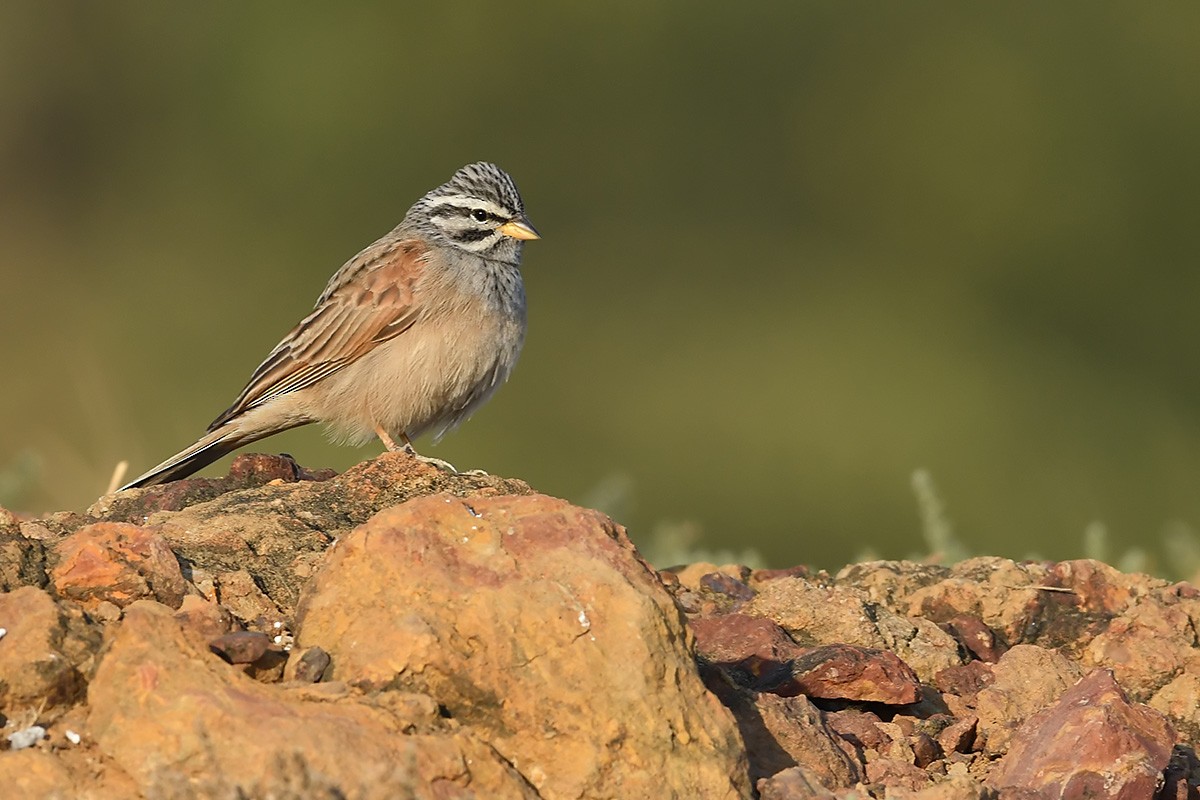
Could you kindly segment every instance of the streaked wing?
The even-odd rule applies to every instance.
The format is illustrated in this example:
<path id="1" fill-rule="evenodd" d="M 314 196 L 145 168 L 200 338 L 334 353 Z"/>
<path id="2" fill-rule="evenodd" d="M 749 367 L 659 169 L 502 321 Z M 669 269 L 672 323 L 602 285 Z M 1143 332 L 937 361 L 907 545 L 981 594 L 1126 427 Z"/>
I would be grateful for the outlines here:
<path id="1" fill-rule="evenodd" d="M 420 311 L 414 302 L 413 289 L 424 267 L 425 246 L 414 240 L 390 241 L 373 245 L 348 262 L 332 279 L 312 312 L 287 335 L 256 370 L 238 399 L 209 426 L 210 432 L 246 411 L 281 395 L 307 387 L 362 357 L 376 346 L 402 333 L 412 325 Z"/>

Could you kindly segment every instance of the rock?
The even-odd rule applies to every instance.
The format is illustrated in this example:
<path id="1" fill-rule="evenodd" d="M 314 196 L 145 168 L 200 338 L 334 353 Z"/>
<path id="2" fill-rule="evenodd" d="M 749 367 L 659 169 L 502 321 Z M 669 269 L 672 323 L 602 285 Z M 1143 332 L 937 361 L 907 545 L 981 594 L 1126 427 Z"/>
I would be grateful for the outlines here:
<path id="1" fill-rule="evenodd" d="M 0 528 L 0 592 L 8 592 L 23 586 L 44 588 L 48 585 L 46 548 L 41 541 L 30 539 L 21 534 L 16 524 Z"/>
<path id="2" fill-rule="evenodd" d="M 915 791 L 893 790 L 890 786 L 887 795 L 888 800 L 982 800 L 986 797 L 991 797 L 979 783 L 966 775 L 955 775 L 944 781 L 930 785 Z M 1002 800 L 1017 800 L 1017 798 L 1010 798 L 1002 795 Z M 1027 800 L 1043 800 L 1045 799 L 1031 797 Z"/>
<path id="3" fill-rule="evenodd" d="M 1200 742 L 1200 675 L 1190 672 L 1185 672 L 1178 675 L 1159 691 L 1149 700 L 1148 705 L 1167 716 L 1177 730 L 1185 736 L 1187 741 L 1195 743 Z"/>
<path id="4" fill-rule="evenodd" d="M 811 771 L 801 766 L 793 766 L 776 773 L 769 778 L 760 779 L 757 784 L 761 800 L 836 800 L 834 793 L 827 789 Z"/>
<path id="5" fill-rule="evenodd" d="M 85 677 L 100 643 L 99 632 L 87 624 L 79 610 L 66 604 L 58 603 L 44 591 L 31 587 L 22 587 L 0 596 L 0 623 L 7 631 L 0 643 L 0 711 L 9 718 L 18 718 L 31 712 L 33 719 L 47 722 L 53 721 L 82 696 L 85 688 Z"/>
<path id="6" fill-rule="evenodd" d="M 978 617 L 960 614 L 952 618 L 943 626 L 964 648 L 981 661 L 994 664 L 1008 648 L 1007 644 L 989 627 Z"/>
<path id="7" fill-rule="evenodd" d="M 923 680 L 931 682 L 935 674 L 945 668 L 963 663 L 958 645 L 952 637 L 927 620 L 902 617 L 884 607 L 868 601 L 865 592 L 851 588 L 820 586 L 800 578 L 781 578 L 766 583 L 755 598 L 742 609 L 745 614 L 765 617 L 780 625 L 800 645 L 851 644 L 867 648 L 892 651 Z"/>
<path id="8" fill-rule="evenodd" d="M 1018 563 L 996 557 L 981 557 L 966 560 L 952 566 L 940 581 L 930 582 L 900 600 L 910 613 L 942 624 L 962 615 L 975 617 L 994 630 L 1009 644 L 1032 642 L 1040 634 L 1036 622 L 1042 621 L 1044 604 L 1052 593 L 1040 587 L 1048 586 L 1051 579 L 1046 568 L 1040 564 Z"/>
<path id="9" fill-rule="evenodd" d="M 784 696 L 803 694 L 811 698 L 870 702 L 892 705 L 905 705 L 916 702 L 921 696 L 919 681 L 913 670 L 892 652 L 848 645 L 827 645 L 808 649 L 775 675 L 765 675 L 758 685 L 761 690 Z"/>
<path id="10" fill-rule="evenodd" d="M 9 745 L 9 749 L 15 751 L 31 747 L 42 740 L 46 734 L 46 730 L 43 726 L 34 725 L 29 727 L 7 734 L 6 739 Z"/>
<path id="11" fill-rule="evenodd" d="M 1167 605 L 1153 597 L 1129 603 L 1130 607 L 1119 616 L 1111 620 L 1105 629 L 1092 639 L 1083 650 L 1082 661 L 1085 668 L 1103 667 L 1112 669 L 1121 685 L 1137 700 L 1147 700 L 1170 680 L 1178 666 L 1195 659 L 1195 635 L 1192 618 L 1182 604 Z M 1118 598 L 1124 595 L 1113 589 Z"/>
<path id="12" fill-rule="evenodd" d="M 978 725 L 978 718 L 973 716 L 966 716 L 956 720 L 941 731 L 937 738 L 939 744 L 944 753 L 968 753 L 973 749 Z"/>
<path id="13" fill-rule="evenodd" d="M 1171 757 L 1175 734 L 1165 717 L 1146 706 L 1131 704 L 1108 670 L 1096 670 L 1062 694 L 1055 704 L 1031 716 L 1019 729 L 1007 754 L 999 761 L 988 778 L 987 785 L 999 790 L 1015 789 L 1037 792 L 1042 796 L 1104 798 L 1149 798 L 1155 795 Z"/>
<path id="14" fill-rule="evenodd" d="M 1171 759 L 1163 775 L 1163 785 L 1155 796 L 1156 800 L 1200 800 L 1200 760 L 1190 746 L 1176 745 L 1172 753 Z"/>
<path id="15" fill-rule="evenodd" d="M 932 782 L 932 778 L 928 773 L 914 765 L 911 752 L 907 750 L 895 753 L 883 754 L 867 762 L 866 775 L 869 782 L 912 792 L 928 787 Z"/>
<path id="16" fill-rule="evenodd" d="M 880 728 L 881 719 L 875 713 L 851 709 L 846 709 L 826 714 L 825 719 L 829 728 L 860 751 L 869 749 L 879 751 L 891 743 L 891 737 Z"/>
<path id="17" fill-rule="evenodd" d="M 975 705 L 979 733 L 985 740 L 985 752 L 993 756 L 1006 752 L 1016 730 L 1034 713 L 1052 704 L 1082 677 L 1082 672 L 1078 666 L 1056 652 L 1032 645 L 1018 645 L 1009 650 L 992 668 L 993 682 L 978 692 Z"/>
<path id="18" fill-rule="evenodd" d="M 746 674 L 748 681 L 772 673 L 797 658 L 803 650 L 777 625 L 768 619 L 735 613 L 709 617 L 698 617 L 689 622 L 695 636 L 697 653 L 702 658 L 727 670 L 736 670 Z"/>
<path id="19" fill-rule="evenodd" d="M 834 576 L 800 567 L 774 571 L 696 563 L 656 573 L 641 561 L 622 531 L 601 515 L 533 494 L 525 483 L 478 474 L 455 475 L 396 452 L 337 475 L 306 471 L 287 457 L 239 457 L 228 478 L 199 479 L 104 497 L 88 513 L 0 514 L 0 794 L 111 800 L 128 797 L 750 797 L 751 777 L 764 797 L 1039 800 L 1052 796 L 1140 796 L 1200 800 L 1200 765 L 1192 745 L 1200 734 L 1199 588 L 1120 573 L 1098 562 L 1024 563 L 981 557 L 948 567 L 904 561 L 850 565 Z M 1076 680 L 1094 666 L 1114 671 L 1107 679 Z"/>
<path id="20" fill-rule="evenodd" d="M 230 664 L 249 664 L 255 662 L 265 655 L 271 643 L 270 639 L 265 633 L 254 631 L 236 631 L 216 637 L 207 644 L 211 650 Z"/>
<path id="21" fill-rule="evenodd" d="M 4 787 L 5 796 L 13 798 L 72 798 L 80 796 L 69 771 L 58 759 L 46 752 L 34 749 L 28 749 L 17 752 L 0 752 L 0 786 Z"/>
<path id="22" fill-rule="evenodd" d="M 942 693 L 955 695 L 963 700 L 967 706 L 973 709 L 979 692 L 994 682 L 995 676 L 992 666 L 981 661 L 971 661 L 964 665 L 950 667 L 937 673 L 934 679 L 934 684 Z"/>
<path id="23" fill-rule="evenodd" d="M 755 690 L 787 696 L 802 694 L 811 697 L 902 705 L 916 702 L 920 695 L 918 679 L 911 669 L 891 652 L 846 645 L 829 645 L 807 649 L 796 645 L 779 626 L 764 618 L 733 613 L 697 618 L 690 622 L 697 639 L 697 650 L 702 658 L 731 672 L 734 680 Z"/>
<path id="24" fill-rule="evenodd" d="M 208 601 L 196 595 L 187 595 L 174 616 L 195 648 L 204 649 L 213 640 L 236 630 L 233 615 L 225 608 L 217 603 Z"/>
<path id="25" fill-rule="evenodd" d="M 293 680 L 306 683 L 314 683 L 320 681 L 331 663 L 331 658 L 325 651 L 318 647 L 310 647 L 299 651 L 293 650 L 288 660 L 284 675 L 285 680 Z"/>
<path id="26" fill-rule="evenodd" d="M 272 599 L 260 588 L 251 574 L 245 570 L 236 570 L 217 573 L 213 576 L 216 587 L 216 597 L 221 606 L 246 625 L 264 629 L 273 628 L 274 623 L 282 620 L 284 614 Z"/>
<path id="27" fill-rule="evenodd" d="M 750 794 L 745 758 L 733 719 L 700 682 L 678 611 L 656 576 L 639 558 L 622 530 L 600 514 L 542 496 L 461 499 L 437 494 L 386 510 L 340 540 L 303 594 L 298 610 L 297 644 L 320 647 L 331 656 L 331 677 L 373 691 L 400 689 L 432 695 L 452 718 L 476 730 L 545 797 L 616 796 L 744 797 Z"/>
<path id="28" fill-rule="evenodd" d="M 482 474 L 451 474 L 402 452 L 385 453 L 332 479 L 259 483 L 276 468 L 252 471 L 252 478 L 224 479 L 192 478 L 159 487 L 132 490 L 104 497 L 87 511 L 92 516 L 154 525 L 189 571 L 197 570 L 226 583 L 226 592 L 245 592 L 246 605 L 235 609 L 232 599 L 227 607 L 248 624 L 260 615 L 290 618 L 301 587 L 310 577 L 329 546 L 339 537 L 384 508 L 439 491 L 463 497 L 531 493 L 525 482 Z M 167 489 L 186 498 L 179 510 L 157 510 L 155 492 Z M 240 456 L 234 466 L 253 456 Z"/>
<path id="29" fill-rule="evenodd" d="M 940 584 L 952 575 L 952 569 L 945 566 L 911 561 L 871 561 L 848 565 L 838 572 L 832 581 L 836 585 L 857 590 L 870 602 L 885 606 L 901 614 L 909 614 L 909 600 L 926 587 Z M 753 573 L 756 577 L 763 571 Z"/>
<path id="30" fill-rule="evenodd" d="M 749 757 L 751 778 L 756 781 L 798 765 L 804 766 L 808 775 L 812 776 L 828 789 L 848 788 L 863 779 L 864 773 L 855 747 L 841 738 L 827 725 L 821 712 L 802 696 L 783 698 L 775 695 L 755 693 L 722 681 L 718 678 L 709 681 L 709 685 L 732 711 L 736 719 Z"/>
<path id="31" fill-rule="evenodd" d="M 59 560 L 51 573 L 52 586 L 59 595 L 76 601 L 86 609 L 93 610 L 104 600 L 122 608 L 137 599 L 154 598 L 173 607 L 180 606 L 186 587 L 177 561 L 167 542 L 152 529 L 124 523 L 101 522 L 84 527 L 60 542 L 54 549 Z"/>
<path id="32" fill-rule="evenodd" d="M 451 725 L 406 735 L 403 721 L 387 707 L 353 692 L 317 700 L 248 679 L 213 655 L 195 648 L 168 608 L 152 601 L 137 601 L 130 606 L 88 690 L 91 732 L 102 753 L 135 779 L 145 796 L 350 796 L 367 798 L 472 796 L 507 798 L 536 798 L 527 783 L 474 734 Z"/>

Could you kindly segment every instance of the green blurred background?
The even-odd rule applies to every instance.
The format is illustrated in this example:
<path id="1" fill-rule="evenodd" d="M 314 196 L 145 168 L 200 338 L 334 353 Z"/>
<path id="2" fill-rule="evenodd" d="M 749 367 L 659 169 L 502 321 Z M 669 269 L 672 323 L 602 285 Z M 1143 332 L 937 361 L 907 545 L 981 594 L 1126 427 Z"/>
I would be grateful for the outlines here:
<path id="1" fill-rule="evenodd" d="M 396 223 L 411 202 L 469 160 L 493 159 L 514 174 L 544 239 L 525 250 L 530 336 L 515 377 L 470 423 L 426 454 L 524 479 L 543 491 L 612 511 L 660 561 L 676 546 L 756 552 L 766 564 L 836 566 L 869 552 L 891 558 L 943 548 L 924 535 L 910 476 L 928 469 L 963 552 L 1066 558 L 1088 552 L 1167 573 L 1187 559 L 1200 509 L 1200 65 L 1200 4 L 728 2 L 497 4 L 465 1 L 445 4 L 18 3 L 0 5 L 0 502 L 30 511 L 85 507 L 103 490 L 118 459 L 136 474 L 194 439 L 234 397 L 260 359 L 308 308 L 338 265 Z M 277 437 L 252 449 L 292 453 L 305 465 L 345 468 L 379 450 L 330 447 L 314 427 Z"/>

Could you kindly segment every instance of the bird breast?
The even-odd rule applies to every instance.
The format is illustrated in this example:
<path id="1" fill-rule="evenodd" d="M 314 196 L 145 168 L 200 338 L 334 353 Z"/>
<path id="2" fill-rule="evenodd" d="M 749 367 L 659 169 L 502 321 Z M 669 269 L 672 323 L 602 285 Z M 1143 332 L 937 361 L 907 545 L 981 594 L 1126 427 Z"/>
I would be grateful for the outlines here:
<path id="1" fill-rule="evenodd" d="M 494 303 L 476 290 L 435 293 L 448 302 L 424 308 L 412 326 L 309 389 L 320 408 L 318 416 L 335 439 L 363 445 L 373 438 L 376 424 L 396 439 L 401 433 L 412 439 L 430 430 L 440 435 L 469 417 L 508 377 L 517 361 L 525 334 L 525 306 L 517 274 L 517 293 Z"/>

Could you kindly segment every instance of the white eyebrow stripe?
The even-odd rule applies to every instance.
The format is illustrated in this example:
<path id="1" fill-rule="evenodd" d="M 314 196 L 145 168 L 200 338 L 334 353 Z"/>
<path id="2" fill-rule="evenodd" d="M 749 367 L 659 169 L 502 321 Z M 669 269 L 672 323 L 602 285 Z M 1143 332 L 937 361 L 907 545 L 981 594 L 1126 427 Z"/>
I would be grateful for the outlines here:
<path id="1" fill-rule="evenodd" d="M 439 196 L 430 203 L 431 211 L 441 206 L 452 206 L 458 208 L 468 209 L 481 208 L 498 216 L 506 218 L 512 216 L 512 211 L 492 201 L 461 194 Z"/>

